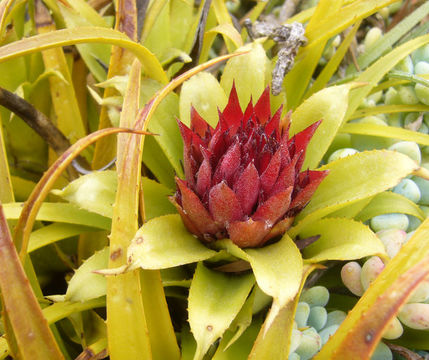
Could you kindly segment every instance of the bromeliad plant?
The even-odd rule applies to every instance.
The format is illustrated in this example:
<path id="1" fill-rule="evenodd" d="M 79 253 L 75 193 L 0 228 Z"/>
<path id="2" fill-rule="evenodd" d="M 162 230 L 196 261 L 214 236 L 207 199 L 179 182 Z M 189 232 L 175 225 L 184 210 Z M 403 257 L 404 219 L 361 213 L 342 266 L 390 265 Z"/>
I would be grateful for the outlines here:
<path id="1" fill-rule="evenodd" d="M 319 123 L 315 123 L 288 140 L 289 123 L 280 124 L 281 108 L 271 117 L 271 109 L 269 99 L 269 88 L 266 88 L 255 106 L 250 102 L 244 113 L 241 109 L 235 87 L 233 85 L 226 108 L 219 115 L 219 122 L 214 130 L 192 107 L 191 114 L 191 129 L 179 121 L 180 128 L 184 143 L 184 167 L 186 181 L 176 178 L 177 190 L 172 200 L 188 230 L 202 240 L 209 243 L 216 239 L 228 238 L 239 247 L 260 247 L 273 237 L 283 234 L 290 226 L 295 216 L 308 202 L 319 184 L 328 172 L 309 171 L 300 172 L 304 160 L 306 147 Z"/>
<path id="2" fill-rule="evenodd" d="M 366 151 L 325 162 L 353 136 L 370 145 L 375 136 L 429 145 L 428 135 L 405 129 L 354 122 L 357 118 L 379 112 L 426 111 L 420 104 L 377 108 L 359 108 L 372 93 L 392 86 L 392 81 L 383 78 L 401 59 L 429 42 L 429 35 L 417 36 L 427 27 L 423 24 L 402 44 L 388 50 L 429 13 L 428 3 L 421 6 L 385 35 L 384 39 L 357 59 L 360 70 L 347 69 L 351 77 L 340 85 L 330 84 L 363 19 L 388 6 L 393 0 L 320 1 L 317 7 L 298 13 L 287 22 L 305 22 L 307 45 L 300 49 L 279 95 L 271 96 L 272 70 L 277 62 L 271 39 L 261 38 L 244 45 L 248 36 L 237 31 L 224 1 L 150 1 L 143 20 L 134 0 L 96 2 L 80 0 L 66 1 L 15 1 L 0 1 L 0 65 L 4 74 L 15 73 L 17 78 L 0 77 L 0 86 L 19 95 L 46 114 L 55 114 L 57 127 L 74 146 L 61 148 L 58 161 L 41 140 L 23 148 L 14 138 L 27 127 L 3 107 L 1 113 L 8 153 L 0 152 L 0 169 L 13 178 L 0 176 L 1 199 L 7 220 L 17 220 L 13 246 L 3 213 L 0 222 L 0 285 L 2 292 L 4 336 L 0 338 L 0 356 L 27 359 L 97 358 L 126 359 L 297 359 L 369 359 L 400 308 L 429 273 L 428 219 L 422 223 L 393 259 L 378 236 L 365 224 L 370 219 L 389 212 L 402 212 L 424 220 L 422 210 L 405 196 L 388 191 L 409 175 L 428 177 L 427 171 L 405 153 L 369 146 Z M 385 262 L 383 271 L 360 298 L 330 293 L 321 286 L 309 288 L 329 263 L 364 259 L 373 255 Z M 60 269 L 71 271 L 65 291 L 55 288 L 54 295 L 43 299 L 45 284 L 53 279 L 52 270 L 41 272 L 54 259 L 61 259 Z M 79 176 L 69 165 L 86 148 L 77 162 L 99 168 L 116 156 L 116 169 Z M 407 348 L 429 349 L 426 337 L 406 329 L 400 343 Z M 29 121 L 46 119 L 29 106 L 30 112 L 18 112 L 10 94 L 0 89 L 0 101 Z M 324 308 L 346 310 L 334 329 L 313 314 L 328 314 Z M 322 70 L 321 65 L 336 35 L 352 27 Z M 274 2 L 259 2 L 248 15 L 254 22 L 264 9 L 269 13 Z M 335 266 L 326 285 L 331 290 L 342 285 Z M 49 162 L 53 164 L 36 184 L 29 182 Z M 79 56 L 69 57 L 63 45 L 75 45 Z M 206 61 L 220 46 L 229 54 Z M 136 133 L 119 135 L 117 141 L 104 136 L 123 131 Z M 400 81 L 425 81 L 403 73 Z M 208 73 L 212 66 L 222 64 L 221 73 Z M 233 11 L 240 17 L 244 10 L 244 1 Z M 76 248 L 65 248 L 57 241 L 65 239 Z M 25 206 L 14 201 L 14 195 L 25 197 Z M 277 31 L 288 31 L 276 25 L 271 30 L 273 40 Z M 115 30 L 110 28 L 112 8 L 115 15 Z M 35 186 L 29 195 L 22 183 Z M 102 98 L 93 83 L 105 89 Z M 311 312 L 304 320 L 301 310 L 306 308 Z M 324 331 L 323 348 L 318 332 Z M 70 178 L 60 177 L 66 168 Z M 122 128 L 93 130 L 118 125 Z M 30 21 L 24 21 L 27 8 Z"/>

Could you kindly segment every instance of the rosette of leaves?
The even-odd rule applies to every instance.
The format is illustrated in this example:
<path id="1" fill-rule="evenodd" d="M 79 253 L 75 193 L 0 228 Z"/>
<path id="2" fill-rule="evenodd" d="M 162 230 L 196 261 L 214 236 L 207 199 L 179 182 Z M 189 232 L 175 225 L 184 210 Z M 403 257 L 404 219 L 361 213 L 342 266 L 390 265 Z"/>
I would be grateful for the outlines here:
<path id="1" fill-rule="evenodd" d="M 386 258 L 383 244 L 368 227 L 353 219 L 360 210 L 371 198 L 395 185 L 405 176 L 418 169 L 415 162 L 401 153 L 379 150 L 360 153 L 320 167 L 320 162 L 343 123 L 349 103 L 350 91 L 354 85 L 344 85 L 328 88 L 316 93 L 290 114 L 290 137 L 296 136 L 317 121 L 323 119 L 308 144 L 303 169 L 329 171 L 305 208 L 297 215 L 288 231 L 264 246 L 257 248 L 241 249 L 228 238 L 228 232 L 224 230 L 225 239 L 213 239 L 208 243 L 197 238 L 200 233 L 193 234 L 185 225 L 181 217 L 168 203 L 169 183 L 159 184 L 145 179 L 145 203 L 149 220 L 136 234 L 128 250 L 128 271 L 140 267 L 147 269 L 163 269 L 165 286 L 177 296 L 173 286 L 189 286 L 188 313 L 191 335 L 185 326 L 182 330 L 182 351 L 198 358 L 209 353 L 238 350 L 241 358 L 278 352 L 268 345 L 273 341 L 279 342 L 288 353 L 288 338 L 292 332 L 292 323 L 287 322 L 288 316 L 292 316 L 297 296 L 310 265 L 328 260 L 350 260 L 375 255 Z M 237 93 L 236 107 L 240 104 L 240 120 L 251 97 L 258 100 L 270 80 L 265 71 L 257 73 L 247 70 L 251 64 L 268 64 L 265 53 L 259 44 L 254 44 L 249 53 L 228 61 L 219 84 L 210 73 L 200 73 L 184 83 L 178 101 L 178 115 L 183 123 L 193 129 L 191 116 L 205 118 L 214 130 L 217 125 L 217 118 L 228 109 L 227 95 L 234 81 Z M 261 319 L 248 310 L 246 320 L 242 320 L 242 311 L 249 308 L 254 300 L 255 287 L 272 298 L 272 308 L 261 327 Z M 222 266 L 233 263 L 242 265 L 234 270 L 252 269 L 252 271 L 232 275 L 224 272 Z M 315 237 L 319 239 L 300 253 L 294 241 Z M 179 270 L 193 263 L 198 263 L 191 282 L 187 271 Z M 175 130 L 169 136 L 180 140 L 180 132 L 175 119 L 170 117 Z M 79 299 L 85 291 L 72 286 L 73 299 Z M 75 191 L 66 191 L 68 200 L 76 202 Z M 240 71 L 253 76 L 232 77 Z M 386 159 L 399 165 L 392 169 Z M 72 284 L 80 283 L 77 273 Z M 274 97 L 270 102 L 275 104 L 280 101 Z M 80 201 L 81 206 L 88 207 L 88 203 Z M 222 339 L 218 346 L 214 345 L 218 338 Z M 151 213 L 154 208 L 160 209 L 156 214 Z M 271 303 L 265 296 L 265 304 Z"/>
<path id="2" fill-rule="evenodd" d="M 228 238 L 239 247 L 259 247 L 272 238 L 283 233 L 288 229 L 294 218 L 306 205 L 319 184 L 327 174 L 327 171 L 300 171 L 304 161 L 306 147 L 319 123 L 315 123 L 288 140 L 288 123 L 280 125 L 281 107 L 271 118 L 268 86 L 254 107 L 250 101 L 244 114 L 240 107 L 235 87 L 233 85 L 227 106 L 219 115 L 219 122 L 214 130 L 193 108 L 191 112 L 191 129 L 179 121 L 179 125 L 184 142 L 184 165 L 186 180 L 176 179 L 177 189 L 176 194 L 171 198 L 188 230 L 201 240 L 209 243 L 217 239 Z"/>

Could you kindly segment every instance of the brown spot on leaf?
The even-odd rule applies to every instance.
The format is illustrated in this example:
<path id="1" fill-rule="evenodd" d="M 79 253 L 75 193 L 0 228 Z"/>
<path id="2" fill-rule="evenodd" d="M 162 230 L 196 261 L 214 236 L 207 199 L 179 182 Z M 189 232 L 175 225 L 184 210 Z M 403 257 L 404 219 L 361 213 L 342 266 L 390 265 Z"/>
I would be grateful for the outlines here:
<path id="1" fill-rule="evenodd" d="M 208 324 L 206 328 L 208 331 L 212 331 L 213 330 L 213 326 L 209 325 Z"/>
<path id="2" fill-rule="evenodd" d="M 137 237 L 135 241 L 137 245 L 138 244 L 142 244 L 144 240 L 145 239 L 141 236 L 140 236 L 138 237 Z"/>
<path id="3" fill-rule="evenodd" d="M 110 259 L 114 261 L 115 260 L 119 258 L 122 254 L 122 250 L 123 249 L 119 248 L 118 249 L 111 253 L 110 255 Z"/>

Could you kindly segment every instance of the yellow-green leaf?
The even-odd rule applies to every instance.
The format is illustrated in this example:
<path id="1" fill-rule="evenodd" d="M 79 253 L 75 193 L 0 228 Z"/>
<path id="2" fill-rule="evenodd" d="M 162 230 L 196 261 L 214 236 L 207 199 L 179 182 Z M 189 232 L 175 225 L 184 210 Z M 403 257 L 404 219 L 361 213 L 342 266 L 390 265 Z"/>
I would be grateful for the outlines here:
<path id="1" fill-rule="evenodd" d="M 383 214 L 392 213 L 402 213 L 411 215 L 416 217 L 424 221 L 425 215 L 421 209 L 415 203 L 401 195 L 390 191 L 386 191 L 388 192 L 383 192 L 375 196 L 371 201 L 356 217 L 357 220 L 364 221 L 368 220 L 375 216 Z"/>
<path id="2" fill-rule="evenodd" d="M 92 227 L 81 225 L 61 223 L 54 223 L 36 230 L 31 233 L 30 238 L 28 249 L 28 253 L 34 251 L 42 247 L 64 239 L 79 235 L 85 232 L 93 231 L 97 230 Z"/>
<path id="3" fill-rule="evenodd" d="M 144 269 L 162 269 L 205 260 L 215 255 L 216 252 L 206 247 L 187 230 L 178 214 L 173 214 L 160 217 L 150 220 L 138 230 L 128 249 L 127 257 L 132 268 L 141 267 Z"/>
<path id="4" fill-rule="evenodd" d="M 242 307 L 250 291 L 254 284 L 254 278 L 252 274 L 237 276 L 231 276 L 221 272 L 210 270 L 201 263 L 199 263 L 195 272 L 193 280 L 190 287 L 188 304 L 189 320 L 191 330 L 197 342 L 197 347 L 194 359 L 197 360 L 202 359 L 209 348 L 228 328 Z"/>
<path id="5" fill-rule="evenodd" d="M 219 83 L 214 76 L 207 72 L 200 72 L 184 83 L 182 87 L 180 99 L 180 120 L 188 126 L 190 126 L 190 116 L 191 106 L 193 106 L 197 111 L 211 126 L 215 127 L 219 119 L 218 109 L 223 110 L 227 103 L 228 99 Z"/>
<path id="6" fill-rule="evenodd" d="M 303 166 L 304 169 L 309 168 L 313 169 L 317 167 L 330 145 L 342 123 L 348 106 L 348 96 L 351 86 L 349 85 L 343 85 L 339 86 L 333 86 L 322 90 L 314 94 L 300 105 L 292 114 L 292 118 L 290 132 L 291 136 L 303 130 L 310 125 L 319 120 L 323 120 L 316 132 L 310 141 L 306 151 L 306 157 Z"/>
<path id="7" fill-rule="evenodd" d="M 240 103 L 242 109 L 246 108 L 251 98 L 255 101 L 259 98 L 267 84 L 268 79 L 266 75 L 267 66 L 270 66 L 264 49 L 260 43 L 255 42 L 242 48 L 242 50 L 246 50 L 250 49 L 251 51 L 241 56 L 230 59 L 226 65 L 223 72 L 220 83 L 226 94 L 229 94 L 233 83 L 235 83 Z"/>
<path id="8" fill-rule="evenodd" d="M 429 135 L 415 131 L 405 129 L 397 127 L 388 127 L 374 124 L 366 123 L 346 123 L 340 130 L 340 132 L 344 133 L 364 135 L 377 136 L 402 140 L 407 141 L 413 141 L 419 143 L 419 144 L 429 146 Z"/>
<path id="9" fill-rule="evenodd" d="M 300 253 L 295 244 L 286 233 L 279 242 L 257 249 L 241 249 L 229 240 L 221 240 L 216 243 L 219 248 L 225 249 L 233 255 L 249 262 L 252 268 L 259 287 L 268 295 L 273 296 L 273 304 L 264 326 L 264 330 L 266 333 L 282 308 L 290 301 L 294 298 L 299 289 L 301 281 L 303 266 L 302 258 Z"/>
<path id="10" fill-rule="evenodd" d="M 146 75 L 163 83 L 167 83 L 168 79 L 161 65 L 155 56 L 143 46 L 131 40 L 124 34 L 118 31 L 112 29 L 96 27 L 78 27 L 80 28 L 64 29 L 23 39 L 4 46 L 0 47 L 0 62 L 19 57 L 28 54 L 41 51 L 52 48 L 69 45 L 73 45 L 85 43 L 100 43 L 116 45 L 128 49 L 135 54 L 142 63 L 145 70 Z"/>
<path id="11" fill-rule="evenodd" d="M 409 54 L 418 48 L 428 43 L 429 43 L 429 35 L 424 35 L 409 41 L 396 48 L 381 58 L 369 67 L 355 79 L 357 82 L 368 83 L 368 84 L 352 91 L 350 98 L 350 102 L 346 117 L 349 118 L 351 114 L 353 114 L 361 103 L 363 99 L 367 96 L 373 87 L 382 79 L 384 75 L 400 61 Z"/>
<path id="12" fill-rule="evenodd" d="M 85 302 L 89 300 L 97 298 L 106 294 L 106 278 L 102 275 L 94 273 L 95 270 L 105 269 L 108 267 L 109 255 L 109 248 L 107 247 L 102 250 L 95 253 L 82 264 L 75 272 L 69 282 L 65 297 L 65 300 L 75 302 Z"/>
<path id="13" fill-rule="evenodd" d="M 299 214 L 297 218 L 300 222 L 288 232 L 293 236 L 296 235 L 305 224 L 319 218 L 354 202 L 374 195 L 390 188 L 398 184 L 401 179 L 418 169 L 418 165 L 409 157 L 400 153 L 386 150 L 376 150 L 372 151 L 367 151 L 337 160 L 321 167 L 320 170 L 329 170 L 329 174 L 321 183 L 306 208 Z"/>
<path id="14" fill-rule="evenodd" d="M 103 216 L 80 209 L 73 204 L 61 203 L 54 203 L 44 202 L 41 206 L 40 210 L 37 214 L 35 220 L 69 223 L 79 225 L 84 225 L 106 230 L 110 229 L 111 224 L 111 220 Z M 19 219 L 22 209 L 23 203 L 11 203 L 9 204 L 4 204 L 4 209 L 7 219 Z"/>
<path id="15" fill-rule="evenodd" d="M 63 198 L 70 202 L 75 204 L 80 207 L 87 210 L 101 215 L 107 217 L 112 218 L 113 212 L 113 207 L 116 191 L 117 180 L 115 171 L 103 171 L 99 172 L 92 172 L 86 175 L 80 177 L 72 182 L 63 189 L 61 190 L 53 190 L 52 193 Z"/>
<path id="16" fill-rule="evenodd" d="M 305 238 L 320 235 L 318 240 L 304 249 L 304 256 L 306 261 L 311 262 L 320 262 L 330 260 L 350 260 L 362 258 L 367 256 L 376 255 L 386 256 L 384 245 L 374 233 L 365 225 L 352 219 L 338 218 L 326 218 L 312 223 L 304 227 L 300 234 L 300 238 Z"/>
<path id="17" fill-rule="evenodd" d="M 405 302 L 411 292 L 429 273 L 428 263 L 429 251 L 429 219 L 426 219 L 395 257 L 391 259 L 384 269 L 361 298 L 335 333 L 316 356 L 314 360 L 335 359 L 341 360 L 346 357 L 351 360 L 367 358 L 373 351 L 389 321 L 397 312 L 401 304 Z"/>

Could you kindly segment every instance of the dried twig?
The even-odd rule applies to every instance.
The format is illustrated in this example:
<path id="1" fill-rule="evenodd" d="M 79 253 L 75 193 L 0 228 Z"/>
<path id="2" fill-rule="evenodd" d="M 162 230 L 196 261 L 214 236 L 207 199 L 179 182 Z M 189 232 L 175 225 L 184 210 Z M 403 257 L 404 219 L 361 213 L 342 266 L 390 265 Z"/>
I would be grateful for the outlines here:
<path id="1" fill-rule="evenodd" d="M 271 91 L 273 95 L 277 95 L 281 92 L 284 76 L 292 69 L 298 49 L 306 44 L 307 40 L 304 35 L 305 30 L 302 24 L 297 22 L 292 23 L 292 24 L 280 25 L 274 22 L 270 22 L 266 21 L 251 23 L 250 19 L 246 19 L 244 23 L 249 36 L 252 40 L 259 37 L 268 37 L 277 43 L 279 48 L 277 62 L 272 74 L 272 86 Z"/>

